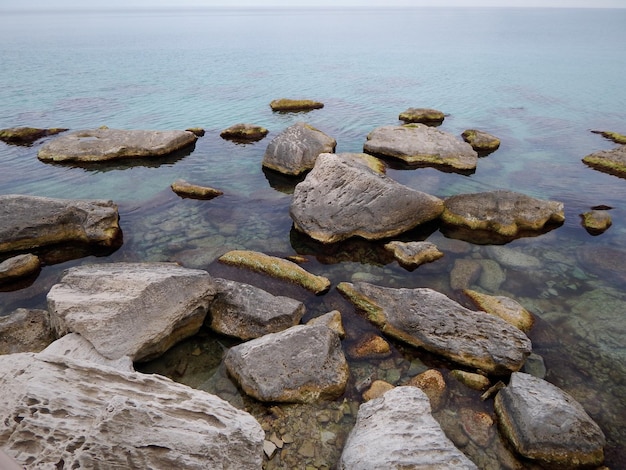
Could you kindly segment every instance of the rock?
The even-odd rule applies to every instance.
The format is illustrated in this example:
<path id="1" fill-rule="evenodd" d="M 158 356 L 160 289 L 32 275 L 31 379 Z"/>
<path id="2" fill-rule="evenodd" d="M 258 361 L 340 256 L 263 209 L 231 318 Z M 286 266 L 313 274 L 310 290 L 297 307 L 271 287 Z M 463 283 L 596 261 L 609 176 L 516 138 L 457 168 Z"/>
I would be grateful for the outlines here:
<path id="1" fill-rule="evenodd" d="M 242 250 L 233 250 L 221 256 L 218 260 L 225 264 L 246 268 L 258 272 L 293 283 L 313 292 L 319 294 L 326 292 L 330 287 L 330 281 L 326 278 L 321 276 L 317 276 L 308 272 L 293 262 L 284 259 L 263 254 L 258 252 Z"/>
<path id="2" fill-rule="evenodd" d="M 592 210 L 581 214 L 583 227 L 591 234 L 595 235 L 600 234 L 606 231 L 612 224 L 612 220 L 610 216 L 607 211 L 603 210 Z"/>
<path id="3" fill-rule="evenodd" d="M 69 129 L 61 128 L 49 128 L 47 129 L 27 127 L 14 127 L 0 130 L 0 140 L 9 144 L 24 145 L 29 145 L 38 140 L 44 137 L 61 133 L 66 131 Z"/>
<path id="4" fill-rule="evenodd" d="M 218 397 L 174 382 L 161 376 L 117 371 L 111 368 L 66 357 L 53 357 L 24 353 L 0 357 L 0 419 L 4 424 L 0 429 L 0 447 L 21 465 L 30 468 L 173 468 L 197 469 L 218 468 L 261 468 L 264 434 L 258 422 L 248 413 L 238 410 Z"/>
<path id="5" fill-rule="evenodd" d="M 349 283 L 343 282 L 336 286 L 338 290 L 387 335 L 394 337 L 416 347 L 420 347 L 466 366 L 476 368 L 492 374 L 506 374 L 520 369 L 531 350 L 531 343 L 524 333 L 501 319 L 483 312 L 475 312 L 467 309 L 443 294 L 427 288 L 405 289 L 388 288 L 366 283 Z"/>
<path id="6" fill-rule="evenodd" d="M 602 465 L 604 458 L 605 437 L 599 427 L 588 415 L 579 403 L 570 396 L 550 383 L 520 372 L 512 374 L 509 385 L 498 393 L 495 400 L 495 409 L 502 432 L 517 452 L 527 458 L 551 467 L 577 468 Z"/>
<path id="7" fill-rule="evenodd" d="M 27 352 L 38 352 L 46 348 L 54 339 L 48 312 L 44 310 L 17 309 L 12 313 L 6 316 L 0 316 L 0 355 Z"/>
<path id="8" fill-rule="evenodd" d="M 334 331 L 322 325 L 297 325 L 281 332 L 266 335 L 231 348 L 223 359 L 229 373 L 247 394 L 261 401 L 268 402 L 286 402 L 309 403 L 323 399 L 335 399 L 344 392 L 349 375 L 348 365 L 342 351 L 339 338 Z"/>
<path id="9" fill-rule="evenodd" d="M 224 139 L 240 142 L 252 142 L 261 140 L 270 132 L 264 127 L 251 124 L 239 123 L 221 131 L 220 136 Z"/>
<path id="10" fill-rule="evenodd" d="M 266 440 L 264 440 L 263 445 L 263 450 L 268 459 L 271 460 L 274 456 L 275 453 L 277 449 L 277 447 L 273 442 Z"/>
<path id="11" fill-rule="evenodd" d="M 283 131 L 271 140 L 264 155 L 262 165 L 266 168 L 288 175 L 298 175 L 312 169 L 318 156 L 323 153 L 334 153 L 336 145 L 336 140 L 317 129 L 303 122 L 298 122 Z"/>
<path id="12" fill-rule="evenodd" d="M 277 332 L 298 324 L 305 312 L 305 305 L 294 299 L 282 296 L 275 296 L 259 288 L 246 284 L 224 279 L 215 279 L 217 292 L 209 308 L 209 313 L 205 321 L 216 332 L 246 340 Z"/>
<path id="13" fill-rule="evenodd" d="M 171 189 L 177 194 L 182 197 L 197 199 L 204 199 L 208 200 L 224 194 L 222 191 L 213 188 L 191 184 L 183 180 L 177 180 L 171 185 Z"/>
<path id="14" fill-rule="evenodd" d="M 65 200 L 23 195 L 1 195 L 0 200 L 0 252 L 7 252 L 32 249 L 65 243 L 74 243 L 95 245 L 105 247 L 115 247 L 121 245 L 121 231 L 118 223 L 119 219 L 118 208 L 112 201 Z"/>
<path id="15" fill-rule="evenodd" d="M 40 259 L 36 255 L 30 254 L 23 254 L 8 259 L 0 263 L 0 284 L 5 283 L 12 282 L 24 277 L 27 277 L 40 271 L 41 265 Z"/>
<path id="16" fill-rule="evenodd" d="M 110 359 L 128 356 L 134 361 L 148 360 L 157 357 L 179 341 L 196 333 L 202 325 L 215 292 L 215 285 L 210 275 L 204 271 L 184 268 L 172 263 L 112 263 L 74 267 L 66 271 L 58 283 L 52 287 L 48 295 L 48 308 L 54 330 L 58 336 L 73 332 L 78 333 L 91 343 L 99 353 Z"/>
<path id="17" fill-rule="evenodd" d="M 590 132 L 594 133 L 599 134 L 615 143 L 620 144 L 626 144 L 626 135 L 611 131 L 603 131 L 593 130 Z"/>
<path id="18" fill-rule="evenodd" d="M 348 353 L 350 357 L 361 360 L 362 359 L 380 358 L 389 356 L 392 352 L 389 344 L 385 339 L 378 335 L 371 333 L 367 333 L 360 338 L 348 348 Z"/>
<path id="19" fill-rule="evenodd" d="M 477 154 L 470 145 L 457 139 L 453 135 L 425 125 L 417 124 L 410 124 L 402 126 L 385 126 L 375 129 L 367 135 L 367 140 L 364 146 L 364 151 L 369 154 L 399 159 L 409 164 L 417 164 L 429 166 L 442 167 L 454 170 L 475 170 L 477 162 Z"/>
<path id="20" fill-rule="evenodd" d="M 392 253 L 399 264 L 407 269 L 414 269 L 422 264 L 431 262 L 441 258 L 445 255 L 438 249 L 436 245 L 430 242 L 407 242 L 393 241 L 385 244 L 385 248 Z"/>
<path id="21" fill-rule="evenodd" d="M 469 438 L 479 446 L 485 448 L 492 442 L 496 434 L 493 419 L 490 415 L 482 411 L 478 411 L 467 408 L 462 408 L 460 414 L 462 429 Z"/>
<path id="22" fill-rule="evenodd" d="M 463 291 L 478 308 L 486 312 L 497 316 L 526 333 L 530 331 L 534 323 L 534 316 L 516 301 L 506 296 L 492 296 L 468 289 Z"/>
<path id="23" fill-rule="evenodd" d="M 422 224 L 437 218 L 442 212 L 443 204 L 440 199 L 422 192 L 414 190 L 394 181 L 383 173 L 380 161 L 369 156 L 361 154 L 322 154 L 318 158 L 314 168 L 303 181 L 296 186 L 290 208 L 290 214 L 296 229 L 323 243 L 333 243 L 353 237 L 360 237 L 371 240 L 388 238 L 410 230 Z"/>
<path id="24" fill-rule="evenodd" d="M 403 112 L 401 112 L 398 119 L 406 123 L 415 123 L 438 124 L 444 121 L 445 116 L 443 112 L 434 109 L 424 108 L 409 108 Z"/>
<path id="25" fill-rule="evenodd" d="M 471 259 L 456 259 L 450 274 L 450 287 L 454 290 L 460 290 L 465 289 L 476 283 L 482 271 L 482 265 L 479 260 Z"/>
<path id="26" fill-rule="evenodd" d="M 393 384 L 380 380 L 375 380 L 370 386 L 363 394 L 364 401 L 369 401 L 381 397 L 383 394 L 392 389 L 395 388 Z"/>
<path id="27" fill-rule="evenodd" d="M 429 399 L 432 410 L 437 412 L 444 405 L 447 397 L 447 388 L 445 380 L 441 372 L 435 369 L 429 369 L 412 378 L 406 385 L 420 388 L 425 393 Z"/>
<path id="28" fill-rule="evenodd" d="M 432 416 L 428 398 L 422 391 L 415 387 L 396 387 L 383 395 L 360 406 L 356 423 L 347 440 L 338 465 L 339 470 L 376 470 L 386 468 L 409 468 L 474 469 L 478 468 L 466 456 L 459 451 L 443 432 L 440 426 Z"/>
<path id="29" fill-rule="evenodd" d="M 479 261 L 482 268 L 478 282 L 481 287 L 487 291 L 492 292 L 498 291 L 506 279 L 506 274 L 498 262 L 490 259 L 483 259 Z"/>
<path id="30" fill-rule="evenodd" d="M 469 194 L 463 194 L 447 198 L 444 202 L 444 211 L 441 217 L 442 221 L 447 224 L 472 230 L 481 230 L 495 233 L 503 237 L 513 238 L 524 235 L 528 232 L 537 232 L 556 224 L 560 224 L 565 220 L 563 203 L 555 201 L 548 201 L 536 199 L 522 194 L 504 190 Z"/>
<path id="31" fill-rule="evenodd" d="M 479 374 L 473 373 L 468 372 L 460 370 L 452 370 L 451 375 L 459 381 L 468 387 L 472 389 L 480 391 L 484 391 L 488 389 L 491 385 L 489 378 Z"/>
<path id="32" fill-rule="evenodd" d="M 289 99 L 284 98 L 273 100 L 270 104 L 272 111 L 287 112 L 309 111 L 310 110 L 323 108 L 325 104 L 313 100 L 305 99 Z"/>
<path id="33" fill-rule="evenodd" d="M 341 314 L 337 309 L 317 317 L 313 318 L 306 323 L 309 325 L 322 324 L 334 331 L 341 339 L 345 338 L 346 334 L 343 324 Z"/>
<path id="34" fill-rule="evenodd" d="M 585 156 L 582 160 L 583 162 L 594 169 L 620 177 L 625 178 L 626 176 L 626 145 L 622 145 L 614 149 L 599 151 Z"/>
<path id="35" fill-rule="evenodd" d="M 524 364 L 524 365 L 520 371 L 531 375 L 540 379 L 544 379 L 546 377 L 547 371 L 543 357 L 535 353 L 531 353 Z"/>
<path id="36" fill-rule="evenodd" d="M 498 149 L 500 145 L 500 140 L 494 136 L 483 131 L 472 129 L 467 129 L 462 134 L 463 139 L 472 146 L 472 148 L 478 152 L 492 152 Z"/>
<path id="37" fill-rule="evenodd" d="M 500 265 L 517 270 L 529 270 L 533 271 L 541 268 L 542 264 L 538 258 L 524 253 L 517 249 L 494 245 L 486 247 L 487 254 L 495 259 Z"/>
<path id="38" fill-rule="evenodd" d="M 122 130 L 103 128 L 73 132 L 57 138 L 44 145 L 38 152 L 38 159 L 47 162 L 95 162 L 129 158 L 144 158 L 164 156 L 194 144 L 198 138 L 192 132 L 172 130 L 168 131 L 144 130 Z"/>
<path id="39" fill-rule="evenodd" d="M 184 130 L 192 133 L 198 137 L 203 137 L 205 134 L 205 129 L 204 129 L 200 127 L 192 127 Z"/>

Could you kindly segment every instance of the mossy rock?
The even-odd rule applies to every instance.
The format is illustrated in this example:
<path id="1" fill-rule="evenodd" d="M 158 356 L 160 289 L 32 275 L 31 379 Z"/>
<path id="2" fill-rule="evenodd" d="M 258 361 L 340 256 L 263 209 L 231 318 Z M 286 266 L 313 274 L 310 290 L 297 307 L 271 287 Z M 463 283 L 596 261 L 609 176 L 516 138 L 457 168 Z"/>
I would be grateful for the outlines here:
<path id="1" fill-rule="evenodd" d="M 491 152 L 497 150 L 499 147 L 501 142 L 498 138 L 486 132 L 474 129 L 467 129 L 462 134 L 464 141 L 470 144 L 474 150 L 482 152 Z"/>
<path id="2" fill-rule="evenodd" d="M 248 142 L 258 141 L 264 138 L 269 132 L 265 127 L 249 124 L 239 123 L 241 124 L 236 124 L 224 130 L 219 135 L 224 139 L 235 141 Z"/>
<path id="3" fill-rule="evenodd" d="M 626 135 L 611 131 L 604 131 L 594 130 L 591 132 L 598 134 L 599 134 L 608 139 L 618 144 L 622 144 L 622 145 L 626 144 Z"/>
<path id="4" fill-rule="evenodd" d="M 441 123 L 445 118 L 445 114 L 438 110 L 427 108 L 409 108 L 403 112 L 399 114 L 399 119 L 406 123 Z"/>
<path id="5" fill-rule="evenodd" d="M 319 109 L 324 107 L 323 103 L 317 101 L 306 99 L 288 99 L 285 98 L 273 100 L 270 104 L 270 108 L 271 107 L 273 111 L 288 112 L 307 111 L 315 109 Z"/>
<path id="6" fill-rule="evenodd" d="M 63 128 L 50 128 L 46 129 L 42 128 L 24 127 L 15 127 L 0 130 L 0 140 L 10 144 L 23 145 L 29 145 L 41 138 L 67 131 L 69 129 Z"/>
<path id="7" fill-rule="evenodd" d="M 622 145 L 616 149 L 601 151 L 585 156 L 582 161 L 589 166 L 597 170 L 614 175 L 619 177 L 626 178 L 626 145 Z"/>

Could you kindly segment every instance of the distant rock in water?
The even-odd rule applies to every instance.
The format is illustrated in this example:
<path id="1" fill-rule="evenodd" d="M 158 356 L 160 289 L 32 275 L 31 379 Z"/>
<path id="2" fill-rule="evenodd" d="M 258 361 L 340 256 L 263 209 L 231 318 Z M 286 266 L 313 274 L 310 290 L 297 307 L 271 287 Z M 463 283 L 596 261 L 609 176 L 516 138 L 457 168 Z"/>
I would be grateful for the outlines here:
<path id="1" fill-rule="evenodd" d="M 291 112 L 306 111 L 323 108 L 324 104 L 320 102 L 308 99 L 289 99 L 283 98 L 274 100 L 270 103 L 270 107 L 271 107 L 273 111 L 286 112 Z"/>
<path id="2" fill-rule="evenodd" d="M 593 235 L 598 235 L 605 232 L 612 224 L 612 220 L 611 217 L 606 210 L 592 210 L 581 214 L 582 224 L 589 233 Z"/>
<path id="3" fill-rule="evenodd" d="M 58 134 L 69 130 L 65 128 L 46 128 L 17 127 L 0 130 L 0 140 L 10 144 L 21 145 L 29 145 L 43 137 Z"/>
<path id="4" fill-rule="evenodd" d="M 622 145 L 626 144 L 626 135 L 611 131 L 605 131 L 593 130 L 590 132 L 597 134 L 599 134 L 608 139 L 618 144 L 622 144 Z"/>
<path id="5" fill-rule="evenodd" d="M 177 180 L 171 185 L 171 189 L 177 194 L 182 197 L 196 199 L 212 199 L 223 194 L 223 191 L 209 187 L 201 186 L 189 183 L 184 180 Z"/>
<path id="6" fill-rule="evenodd" d="M 471 145 L 473 149 L 479 152 L 492 152 L 498 149 L 500 145 L 500 140 L 496 137 L 484 131 L 471 129 L 463 131 L 462 136 L 465 141 Z"/>
<path id="7" fill-rule="evenodd" d="M 166 156 L 176 151 L 192 145 L 196 142 L 197 137 L 193 132 L 176 130 L 163 131 L 153 130 L 122 130 L 103 128 L 73 132 L 50 141 L 41 148 L 38 153 L 38 158 L 43 161 L 50 162 L 95 162 L 129 158 L 144 158 Z"/>
<path id="8" fill-rule="evenodd" d="M 440 124 L 445 119 L 445 114 L 438 110 L 427 108 L 410 108 L 399 114 L 399 119 L 407 123 Z"/>
<path id="9" fill-rule="evenodd" d="M 269 132 L 266 128 L 251 124 L 239 123 L 221 131 L 220 136 L 224 139 L 240 142 L 254 142 L 263 139 Z"/>
<path id="10" fill-rule="evenodd" d="M 621 145 L 620 147 L 610 150 L 599 151 L 588 155 L 583 158 L 582 161 L 589 166 L 597 170 L 617 176 L 622 178 L 626 178 L 626 145 Z"/>

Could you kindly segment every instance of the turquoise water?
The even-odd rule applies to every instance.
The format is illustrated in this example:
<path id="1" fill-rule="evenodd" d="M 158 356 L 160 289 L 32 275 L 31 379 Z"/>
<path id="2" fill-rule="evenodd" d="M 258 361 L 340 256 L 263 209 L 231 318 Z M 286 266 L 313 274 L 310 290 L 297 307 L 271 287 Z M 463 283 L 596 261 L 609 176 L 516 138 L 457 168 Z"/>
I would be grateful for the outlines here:
<path id="1" fill-rule="evenodd" d="M 338 282 L 362 277 L 390 286 L 433 287 L 459 300 L 448 284 L 454 260 L 466 258 L 496 260 L 506 279 L 498 285 L 483 281 L 491 294 L 512 296 L 540 319 L 531 335 L 535 351 L 545 358 L 549 380 L 576 396 L 608 434 L 607 463 L 617 469 L 626 458 L 626 391 L 625 351 L 626 271 L 619 259 L 626 259 L 626 180 L 589 169 L 580 160 L 591 152 L 616 146 L 589 130 L 598 129 L 626 133 L 626 90 L 623 85 L 626 68 L 626 10 L 442 9 L 393 10 L 213 10 L 35 13 L 3 12 L 0 16 L 0 128 L 17 126 L 85 128 L 180 129 L 199 126 L 208 130 L 191 153 L 148 165 L 139 163 L 83 168 L 40 163 L 35 156 L 43 140 L 28 148 L 0 144 L 0 194 L 20 193 L 54 197 L 112 199 L 119 204 L 125 245 L 108 257 L 90 257 L 47 266 L 30 286 L 0 294 L 0 316 L 20 307 L 45 306 L 45 294 L 64 268 L 83 262 L 174 260 L 218 274 L 235 274 L 214 262 L 218 255 L 239 247 L 284 256 L 300 252 L 312 258 L 306 268 Z M 381 254 L 375 242 L 324 248 L 292 232 L 288 209 L 294 182 L 263 173 L 260 165 L 268 140 L 296 121 L 305 120 L 338 140 L 337 152 L 361 151 L 366 134 L 377 126 L 398 123 L 397 114 L 409 107 L 434 107 L 448 114 L 440 129 L 459 135 L 466 128 L 483 128 L 503 140 L 499 151 L 480 159 L 476 173 L 466 176 L 429 169 L 388 169 L 388 174 L 404 184 L 440 196 L 502 188 L 565 202 L 566 224 L 542 236 L 517 240 L 505 247 L 541 260 L 542 269 L 530 272 L 498 261 L 490 247 L 450 240 L 436 229 L 420 236 L 441 245 L 445 258 L 409 273 Z M 219 131 L 241 121 L 268 127 L 270 135 L 259 143 L 244 145 L 222 141 Z M 179 199 L 168 187 L 177 177 L 221 189 L 226 195 L 208 202 Z M 612 207 L 613 226 L 601 236 L 591 236 L 581 227 L 579 214 L 600 203 Z M 325 108 L 302 114 L 272 114 L 268 102 L 279 97 L 310 98 L 325 102 Z M 305 298 L 311 316 L 338 302 L 333 291 L 323 298 Z"/>

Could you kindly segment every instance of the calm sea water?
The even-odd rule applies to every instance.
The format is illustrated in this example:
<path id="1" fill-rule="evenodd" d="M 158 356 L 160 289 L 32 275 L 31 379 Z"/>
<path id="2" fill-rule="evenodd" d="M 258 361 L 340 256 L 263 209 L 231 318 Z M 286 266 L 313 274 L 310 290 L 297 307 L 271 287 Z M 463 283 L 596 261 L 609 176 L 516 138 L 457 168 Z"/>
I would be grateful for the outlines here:
<path id="1" fill-rule="evenodd" d="M 490 293 L 516 298 L 539 318 L 532 336 L 535 351 L 544 357 L 550 380 L 575 396 L 601 425 L 608 438 L 607 461 L 612 468 L 624 468 L 626 432 L 625 415 L 626 268 L 622 266 L 626 250 L 626 180 L 589 169 L 580 160 L 589 153 L 616 145 L 589 131 L 595 129 L 626 133 L 626 48 L 626 10 L 504 9 L 438 9 L 392 10 L 215 10 L 31 13 L 3 12 L 0 16 L 0 128 L 19 126 L 84 128 L 177 129 L 199 126 L 208 130 L 192 152 L 151 164 L 118 164 L 88 168 L 43 164 L 35 156 L 43 140 L 28 148 L 0 144 L 0 194 L 20 193 L 54 197 L 111 199 L 119 203 L 125 244 L 109 257 L 90 257 L 48 266 L 29 287 L 0 294 L 0 316 L 20 307 L 44 307 L 46 293 L 64 268 L 85 262 L 174 260 L 218 274 L 235 275 L 214 262 L 216 257 L 231 249 L 244 248 L 284 256 L 300 252 L 312 258 L 306 269 L 330 277 L 334 283 L 359 278 L 392 286 L 433 287 L 459 299 L 449 286 L 449 274 L 457 258 L 497 260 L 501 283 L 481 281 Z M 563 226 L 542 236 L 514 241 L 504 247 L 540 260 L 543 268 L 531 271 L 508 265 L 489 247 L 449 239 L 436 229 L 427 236 L 446 252 L 444 259 L 409 273 L 382 256 L 376 243 L 327 250 L 292 232 L 288 209 L 294 182 L 263 173 L 260 165 L 268 140 L 296 121 L 307 121 L 338 140 L 337 152 L 360 152 L 367 133 L 377 126 L 398 123 L 397 114 L 409 107 L 434 107 L 449 114 L 440 129 L 459 135 L 467 128 L 481 128 L 502 139 L 500 150 L 480 160 L 476 173 L 466 176 L 429 169 L 388 169 L 388 174 L 404 184 L 440 196 L 504 188 L 564 202 L 567 220 Z M 244 146 L 220 140 L 219 131 L 241 121 L 270 128 L 268 139 Z M 178 199 L 168 187 L 177 178 L 222 189 L 226 195 L 209 202 Z M 603 235 L 592 237 L 581 227 L 579 214 L 600 203 L 612 207 L 613 226 Z M 308 98 L 324 101 L 325 108 L 304 114 L 274 114 L 268 102 L 279 97 Z M 324 298 L 306 299 L 310 316 L 327 310 L 338 297 L 332 291 Z"/>

